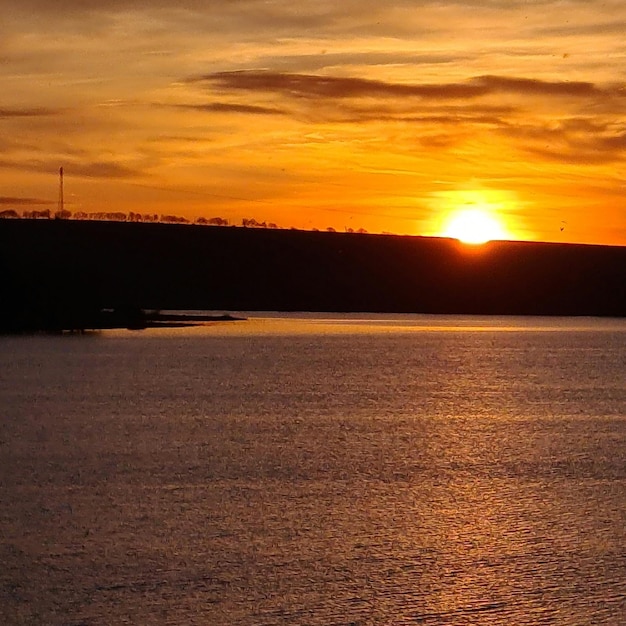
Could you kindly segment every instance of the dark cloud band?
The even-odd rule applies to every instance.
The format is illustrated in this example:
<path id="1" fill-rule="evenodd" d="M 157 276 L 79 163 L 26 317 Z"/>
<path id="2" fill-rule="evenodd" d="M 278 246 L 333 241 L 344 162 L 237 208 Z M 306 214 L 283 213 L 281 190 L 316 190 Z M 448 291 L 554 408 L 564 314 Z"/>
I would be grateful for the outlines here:
<path id="1" fill-rule="evenodd" d="M 527 95 L 589 97 L 602 95 L 607 92 L 590 82 L 562 81 L 544 81 L 536 79 L 493 76 L 479 76 L 464 82 L 433 84 L 407 84 L 348 77 L 340 77 L 252 70 L 242 71 L 220 72 L 187 79 L 188 83 L 204 83 L 218 89 L 232 91 L 268 92 L 279 93 L 296 98 L 316 99 L 321 98 L 332 99 L 374 97 L 383 98 L 418 98 L 436 100 L 470 99 L 498 93 L 513 93 Z"/>

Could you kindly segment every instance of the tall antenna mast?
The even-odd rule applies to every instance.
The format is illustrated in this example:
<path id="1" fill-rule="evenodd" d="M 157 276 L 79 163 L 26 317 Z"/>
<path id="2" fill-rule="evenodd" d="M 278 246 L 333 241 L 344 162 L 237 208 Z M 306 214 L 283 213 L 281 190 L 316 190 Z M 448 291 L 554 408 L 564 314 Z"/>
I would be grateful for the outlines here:
<path id="1" fill-rule="evenodd" d="M 58 200 L 57 217 L 61 217 L 64 210 L 64 204 L 63 181 L 63 167 L 60 167 L 59 172 L 59 193 Z"/>

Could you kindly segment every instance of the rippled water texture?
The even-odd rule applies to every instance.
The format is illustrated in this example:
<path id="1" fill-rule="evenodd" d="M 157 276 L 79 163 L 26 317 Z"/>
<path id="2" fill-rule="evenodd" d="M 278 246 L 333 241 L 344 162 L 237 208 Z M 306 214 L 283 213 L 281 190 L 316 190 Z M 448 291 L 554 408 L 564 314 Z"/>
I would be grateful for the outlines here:
<path id="1" fill-rule="evenodd" d="M 263 625 L 284 624 L 624 625 L 626 616 L 626 321 L 581 319 L 453 318 L 357 316 L 320 319 L 302 315 L 299 319 L 252 319 L 191 329 L 111 332 L 82 336 L 0 337 L 0 623 L 62 625 L 169 624 Z"/>

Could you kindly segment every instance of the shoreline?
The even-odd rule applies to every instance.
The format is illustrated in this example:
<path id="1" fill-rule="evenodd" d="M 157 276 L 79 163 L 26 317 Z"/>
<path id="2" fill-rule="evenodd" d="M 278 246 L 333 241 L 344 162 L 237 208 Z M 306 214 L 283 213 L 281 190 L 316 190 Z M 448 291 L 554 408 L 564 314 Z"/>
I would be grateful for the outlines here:
<path id="1" fill-rule="evenodd" d="M 161 313 L 157 311 L 136 311 L 124 312 L 112 310 L 103 310 L 94 315 L 80 319 L 77 315 L 66 314 L 65 319 L 53 314 L 47 319 L 40 320 L 39 324 L 26 324 L 0 329 L 0 335 L 40 334 L 83 334 L 107 330 L 142 330 L 152 328 L 182 328 L 202 325 L 217 322 L 224 322 L 245 321 L 246 317 L 239 317 L 227 313 L 221 314 L 201 314 Z"/>

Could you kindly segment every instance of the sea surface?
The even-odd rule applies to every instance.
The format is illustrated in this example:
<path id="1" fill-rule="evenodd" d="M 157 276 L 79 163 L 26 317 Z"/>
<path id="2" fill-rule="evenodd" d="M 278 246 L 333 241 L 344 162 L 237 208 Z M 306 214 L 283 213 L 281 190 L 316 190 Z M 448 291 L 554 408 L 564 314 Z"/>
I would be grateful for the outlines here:
<path id="1" fill-rule="evenodd" d="M 500 625 L 617 626 L 626 624 L 626 320 L 581 318 L 503 318 L 358 315 L 274 315 L 249 313 L 247 321 L 216 323 L 194 328 L 102 332 L 83 335 L 0 337 L 0 623 L 55 626 L 176 625 Z"/>

